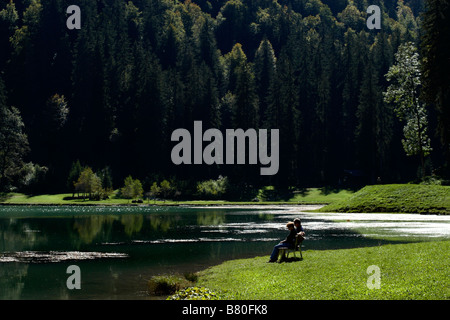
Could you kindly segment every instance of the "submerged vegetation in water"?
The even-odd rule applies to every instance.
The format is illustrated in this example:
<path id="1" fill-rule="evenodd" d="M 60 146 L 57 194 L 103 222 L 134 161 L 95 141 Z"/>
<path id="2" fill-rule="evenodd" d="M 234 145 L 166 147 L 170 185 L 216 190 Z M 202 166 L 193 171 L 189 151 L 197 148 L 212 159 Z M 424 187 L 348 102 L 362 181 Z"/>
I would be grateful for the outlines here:
<path id="1" fill-rule="evenodd" d="M 147 285 L 148 293 L 152 295 L 162 296 L 174 294 L 178 291 L 183 290 L 191 286 L 197 281 L 198 277 L 195 273 L 186 273 L 182 275 L 175 274 L 169 275 L 164 275 L 154 276 L 148 281 Z"/>

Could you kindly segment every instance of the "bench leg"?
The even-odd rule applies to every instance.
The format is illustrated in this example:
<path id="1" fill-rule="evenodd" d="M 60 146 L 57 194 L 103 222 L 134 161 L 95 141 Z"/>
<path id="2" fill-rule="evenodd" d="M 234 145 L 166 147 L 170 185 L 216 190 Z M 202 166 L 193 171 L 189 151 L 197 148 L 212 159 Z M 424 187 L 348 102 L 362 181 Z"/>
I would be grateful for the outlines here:
<path id="1" fill-rule="evenodd" d="M 286 256 L 286 249 L 284 248 L 280 248 L 279 250 L 278 259 L 279 257 L 278 261 L 280 262 L 284 260 Z M 280 257 L 281 255 L 281 259 Z"/>

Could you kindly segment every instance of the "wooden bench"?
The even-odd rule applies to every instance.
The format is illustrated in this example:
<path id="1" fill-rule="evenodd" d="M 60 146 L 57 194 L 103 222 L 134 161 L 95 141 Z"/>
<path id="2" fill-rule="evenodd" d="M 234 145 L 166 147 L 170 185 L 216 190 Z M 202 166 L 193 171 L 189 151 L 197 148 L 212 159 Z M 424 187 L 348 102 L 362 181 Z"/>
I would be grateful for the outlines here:
<path id="1" fill-rule="evenodd" d="M 278 262 L 280 262 L 288 258 L 290 253 L 293 253 L 294 257 L 295 259 L 296 257 L 296 252 L 298 252 L 300 253 L 300 257 L 302 260 L 302 256 L 301 245 L 304 239 L 304 238 L 300 236 L 302 238 L 300 239 L 299 240 L 299 236 L 297 236 L 293 248 L 289 248 L 285 247 L 283 248 L 279 248 L 278 257 Z"/>

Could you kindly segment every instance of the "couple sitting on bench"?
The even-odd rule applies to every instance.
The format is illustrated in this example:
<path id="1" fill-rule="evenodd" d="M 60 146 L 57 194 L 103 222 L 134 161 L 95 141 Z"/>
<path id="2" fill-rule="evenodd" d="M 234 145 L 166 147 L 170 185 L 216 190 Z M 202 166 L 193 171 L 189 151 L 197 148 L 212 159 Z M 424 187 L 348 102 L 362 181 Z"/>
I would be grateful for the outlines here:
<path id="1" fill-rule="evenodd" d="M 294 222 L 289 222 L 286 226 L 290 232 L 286 239 L 282 241 L 277 245 L 274 246 L 269 262 L 277 262 L 280 251 L 283 253 L 283 258 L 286 251 L 290 249 L 296 251 L 298 246 L 300 248 L 301 243 L 304 239 L 305 234 L 301 225 L 301 222 L 299 218 L 295 218 Z M 301 255 L 301 250 L 300 253 Z"/>

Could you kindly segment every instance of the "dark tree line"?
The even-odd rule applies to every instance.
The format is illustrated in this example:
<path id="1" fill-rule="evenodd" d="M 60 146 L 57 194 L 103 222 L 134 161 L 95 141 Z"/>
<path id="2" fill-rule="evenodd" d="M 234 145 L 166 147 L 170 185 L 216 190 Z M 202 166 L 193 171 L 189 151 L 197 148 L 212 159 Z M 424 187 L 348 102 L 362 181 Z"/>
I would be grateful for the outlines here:
<path id="1" fill-rule="evenodd" d="M 385 76 L 394 61 L 394 55 L 401 44 L 411 40 L 419 46 L 426 30 L 424 53 L 436 58 L 427 60 L 426 84 L 430 115 L 430 133 L 434 151 L 428 159 L 428 173 L 444 165 L 450 139 L 448 109 L 448 72 L 439 65 L 448 58 L 448 42 L 436 28 L 442 26 L 448 29 L 448 4 L 444 16 L 436 13 L 446 1 L 428 1 L 431 11 L 423 17 L 425 5 L 423 0 L 398 1 L 330 0 L 217 0 L 203 1 L 135 0 L 131 1 L 105 0 L 14 0 L 0 4 L 0 108 L 16 107 L 20 112 L 28 142 L 22 148 L 31 148 L 24 159 L 48 168 L 44 187 L 60 191 L 66 187 L 67 175 L 77 160 L 96 169 L 110 168 L 116 188 L 130 174 L 143 180 L 154 181 L 163 177 L 196 181 L 224 176 L 235 182 L 307 186 L 339 183 L 345 172 L 358 172 L 363 183 L 374 183 L 379 176 L 384 183 L 406 181 L 416 178 L 418 162 L 405 156 L 401 143 L 402 128 L 392 108 L 383 102 L 382 93 L 388 85 Z M 172 131 L 178 128 L 192 129 L 194 120 L 203 120 L 203 128 L 280 128 L 280 170 L 275 177 L 259 177 L 259 166 L 174 166 L 170 159 Z M 372 3 L 382 8 L 382 30 L 367 30 L 367 8 Z M 66 7 L 77 4 L 81 9 L 81 30 L 66 29 Z M 434 133 L 439 128 L 442 145 Z"/>
<path id="2" fill-rule="evenodd" d="M 437 119 L 437 131 L 440 138 L 443 153 L 446 160 L 446 166 L 445 168 L 447 176 L 450 175 L 450 73 L 450 44 L 447 36 L 450 31 L 450 5 L 449 1 L 427 0 L 427 9 L 423 22 L 424 34 L 422 48 L 424 58 L 424 88 L 423 93 L 427 102 L 436 107 Z"/>

